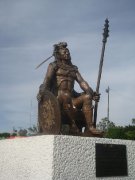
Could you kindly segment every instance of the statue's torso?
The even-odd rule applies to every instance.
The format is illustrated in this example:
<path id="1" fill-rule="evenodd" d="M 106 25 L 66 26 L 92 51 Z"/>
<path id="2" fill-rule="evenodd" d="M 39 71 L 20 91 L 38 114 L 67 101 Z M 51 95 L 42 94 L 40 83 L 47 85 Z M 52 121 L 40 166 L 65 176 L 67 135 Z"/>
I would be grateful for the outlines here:
<path id="1" fill-rule="evenodd" d="M 56 75 L 56 79 L 58 90 L 58 91 L 60 90 L 61 91 L 65 91 L 72 92 L 72 91 L 74 87 L 74 83 L 76 79 L 76 74 L 78 70 L 76 66 L 72 65 L 61 64 L 57 64 Z"/>

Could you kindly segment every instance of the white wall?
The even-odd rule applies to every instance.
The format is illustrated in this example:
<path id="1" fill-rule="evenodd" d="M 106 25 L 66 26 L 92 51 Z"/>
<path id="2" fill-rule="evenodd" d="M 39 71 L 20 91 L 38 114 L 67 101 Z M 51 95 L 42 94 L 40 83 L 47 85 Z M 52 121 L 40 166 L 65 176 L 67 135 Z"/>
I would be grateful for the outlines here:
<path id="1" fill-rule="evenodd" d="M 135 180 L 135 141 L 121 140 L 117 140 L 98 138 L 81 137 L 69 136 L 60 136 L 46 135 L 44 136 L 40 136 L 11 140 L 0 140 L 0 156 L 1 154 L 0 163 L 0 180 L 83 180 L 108 179 L 110 180 L 115 179 L 122 180 Z M 122 144 L 126 145 L 127 149 L 128 165 L 128 176 L 124 177 L 102 178 L 96 178 L 95 173 L 96 173 L 95 164 L 95 143 L 118 144 Z"/>
<path id="2" fill-rule="evenodd" d="M 123 140 L 117 140 L 101 138 L 78 137 L 68 136 L 55 136 L 54 139 L 54 159 L 53 161 L 54 165 L 53 175 L 54 179 L 52 180 L 85 180 L 105 179 L 113 180 L 111 179 L 124 180 L 135 180 L 135 141 Z M 95 143 L 114 144 L 121 144 L 126 145 L 127 150 L 128 168 L 128 176 L 123 177 L 103 178 L 96 178 L 96 174 L 95 153 Z"/>
<path id="3" fill-rule="evenodd" d="M 0 180 L 51 180 L 52 178 L 52 171 L 53 151 L 53 146 L 54 136 L 37 136 L 35 137 L 23 138 L 19 139 L 9 140 L 1 140 L 0 143 Z"/>

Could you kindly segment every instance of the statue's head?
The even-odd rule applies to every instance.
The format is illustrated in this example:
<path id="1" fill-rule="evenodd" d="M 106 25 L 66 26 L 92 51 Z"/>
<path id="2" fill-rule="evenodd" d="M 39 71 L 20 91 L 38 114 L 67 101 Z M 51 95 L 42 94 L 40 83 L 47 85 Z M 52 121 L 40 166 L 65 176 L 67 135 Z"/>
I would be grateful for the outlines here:
<path id="1" fill-rule="evenodd" d="M 56 60 L 64 60 L 68 61 L 69 60 L 70 62 L 71 58 L 70 53 L 68 48 L 67 47 L 67 43 L 65 42 L 61 42 L 59 43 L 54 45 L 54 51 L 53 55 L 54 55 Z"/>

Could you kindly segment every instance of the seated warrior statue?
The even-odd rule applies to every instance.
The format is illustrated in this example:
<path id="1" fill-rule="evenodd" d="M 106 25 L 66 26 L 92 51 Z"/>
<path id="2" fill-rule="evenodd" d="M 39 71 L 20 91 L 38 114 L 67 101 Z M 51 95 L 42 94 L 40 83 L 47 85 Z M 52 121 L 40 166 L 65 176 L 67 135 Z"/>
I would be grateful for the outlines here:
<path id="1" fill-rule="evenodd" d="M 88 84 L 83 78 L 78 70 L 77 66 L 73 65 L 71 61 L 71 58 L 69 50 L 67 47 L 67 43 L 65 42 L 61 42 L 59 43 L 54 45 L 54 51 L 53 55 L 55 59 L 54 62 L 50 63 L 48 67 L 46 75 L 43 83 L 40 87 L 39 92 L 37 96 L 38 101 L 40 102 L 44 94 L 44 91 L 47 90 L 51 91 L 56 97 L 59 103 L 60 107 L 62 113 L 66 115 L 68 122 L 71 134 L 73 133 L 71 132 L 78 132 L 82 130 L 76 122 L 75 117 L 75 112 L 79 112 L 78 111 L 79 108 L 83 114 L 85 120 L 84 125 L 82 124 L 85 128 L 85 132 L 95 133 L 98 131 L 94 128 L 93 121 L 93 108 L 92 101 L 99 101 L 100 95 L 93 91 L 91 87 Z M 80 87 L 83 91 L 83 93 L 77 93 L 74 89 L 74 84 L 76 80 Z"/>

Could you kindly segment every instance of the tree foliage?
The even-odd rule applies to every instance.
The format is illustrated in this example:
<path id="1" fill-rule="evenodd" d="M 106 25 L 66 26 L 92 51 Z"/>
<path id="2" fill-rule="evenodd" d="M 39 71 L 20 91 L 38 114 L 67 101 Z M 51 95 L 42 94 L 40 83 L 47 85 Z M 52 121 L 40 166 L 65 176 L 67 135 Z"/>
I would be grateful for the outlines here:
<path id="1" fill-rule="evenodd" d="M 135 125 L 135 118 L 132 118 L 132 124 Z"/>
<path id="2" fill-rule="evenodd" d="M 21 129 L 18 131 L 18 135 L 21 136 L 27 136 L 27 130 L 25 129 Z"/>
<path id="3" fill-rule="evenodd" d="M 106 118 L 101 119 L 101 121 L 97 124 L 97 128 L 103 131 L 104 131 L 104 136 L 105 138 L 120 139 L 135 140 L 135 119 L 132 119 L 132 124 L 134 125 L 124 126 L 125 127 L 121 126 L 117 126 L 112 122 L 107 119 L 109 118 L 104 117 Z"/>
<path id="4" fill-rule="evenodd" d="M 132 126 L 128 125 L 130 126 L 121 127 L 117 126 L 119 127 L 110 128 L 106 131 L 105 136 L 106 138 L 119 139 L 120 139 L 135 140 L 135 126 Z"/>
<path id="5" fill-rule="evenodd" d="M 28 135 L 30 136 L 34 135 L 38 135 L 38 130 L 37 126 L 33 125 L 33 126 L 28 128 Z"/>
<path id="6" fill-rule="evenodd" d="M 10 137 L 10 133 L 4 132 L 6 133 L 0 133 L 0 139 L 10 138 L 8 137 Z"/>
<path id="7" fill-rule="evenodd" d="M 107 117 L 106 117 L 102 119 L 101 120 L 99 123 L 98 125 L 97 123 L 97 128 L 103 131 L 107 131 L 110 127 L 111 128 L 115 127 L 115 124 L 113 122 L 109 121 Z"/>

